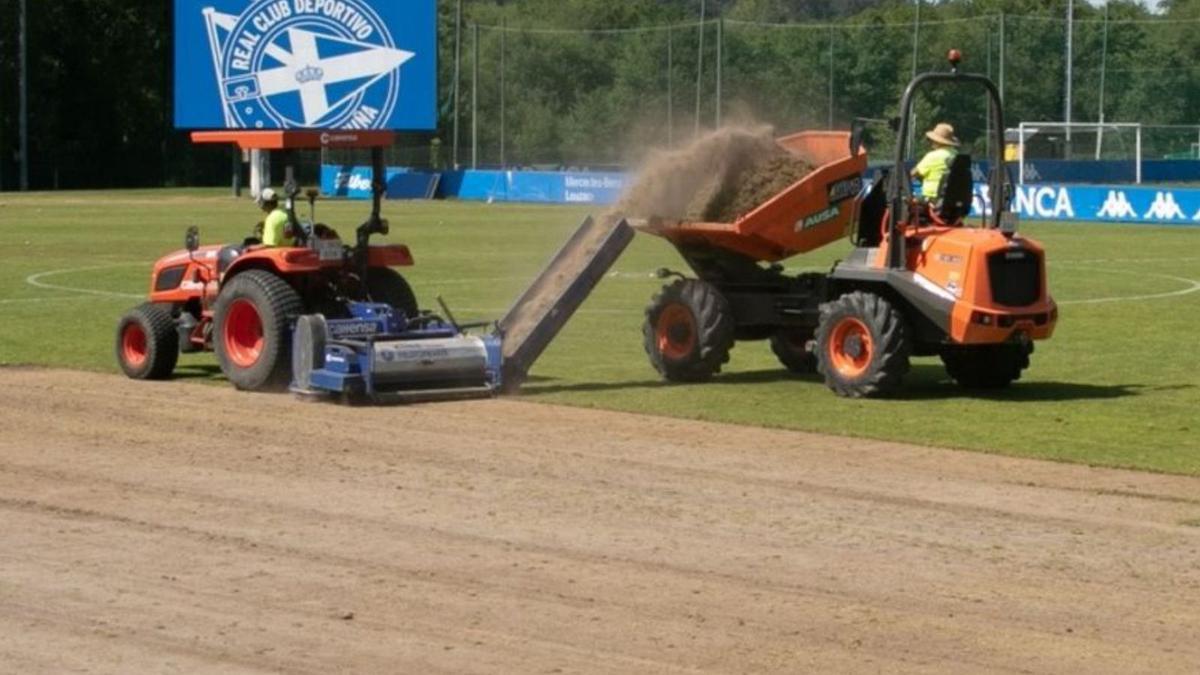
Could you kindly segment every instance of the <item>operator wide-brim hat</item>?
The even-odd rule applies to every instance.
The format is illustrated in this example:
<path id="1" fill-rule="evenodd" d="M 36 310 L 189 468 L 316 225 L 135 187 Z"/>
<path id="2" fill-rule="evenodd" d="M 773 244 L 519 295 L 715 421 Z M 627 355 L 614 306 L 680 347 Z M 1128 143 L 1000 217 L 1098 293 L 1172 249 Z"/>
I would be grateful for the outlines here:
<path id="1" fill-rule="evenodd" d="M 960 145 L 960 141 L 955 135 L 953 126 L 947 123 L 939 123 L 931 130 L 926 133 L 926 137 L 930 140 L 945 145 L 954 146 L 956 147 Z"/>

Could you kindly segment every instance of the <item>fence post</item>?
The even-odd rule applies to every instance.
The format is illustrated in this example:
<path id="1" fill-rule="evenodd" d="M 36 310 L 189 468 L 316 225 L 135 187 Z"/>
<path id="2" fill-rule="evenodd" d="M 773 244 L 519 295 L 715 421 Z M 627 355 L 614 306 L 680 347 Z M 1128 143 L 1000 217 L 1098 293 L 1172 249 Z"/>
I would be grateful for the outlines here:
<path id="1" fill-rule="evenodd" d="M 999 88 L 1000 98 L 1003 103 L 1004 100 L 1005 87 L 1006 37 L 1005 33 L 1006 27 L 1006 15 L 1003 11 L 1000 13 L 999 46 Z"/>
<path id="2" fill-rule="evenodd" d="M 674 131 L 673 112 L 673 29 L 668 25 L 667 32 L 667 58 L 666 81 L 667 101 L 667 144 L 669 148 L 674 148 L 673 135 Z"/>
<path id="3" fill-rule="evenodd" d="M 1106 73 L 1107 47 L 1108 27 L 1108 5 L 1106 2 L 1104 10 L 1104 14 L 1102 30 L 1102 57 L 1100 71 L 1100 79 L 1098 95 L 1098 120 L 1102 125 L 1105 119 L 1104 108 L 1105 85 Z M 1097 131 L 1095 158 L 1098 162 L 1102 155 L 1102 145 L 1104 130 L 1103 126 L 1100 126 Z"/>
<path id="4" fill-rule="evenodd" d="M 716 98 L 715 121 L 717 129 L 721 126 L 722 100 L 722 73 L 723 35 L 723 26 L 724 22 L 723 18 L 718 18 L 717 25 L 716 64 Z"/>
<path id="5" fill-rule="evenodd" d="M 834 122 L 834 89 L 835 85 L 834 54 L 834 26 L 830 23 L 829 32 L 829 43 L 828 48 L 829 68 L 828 111 L 828 117 L 827 128 L 832 129 Z"/>
<path id="6" fill-rule="evenodd" d="M 705 21 L 706 17 L 706 0 L 701 0 L 701 8 L 700 21 L 698 27 L 698 50 L 696 84 L 695 120 L 694 123 L 694 136 L 698 137 L 700 132 L 702 92 L 703 54 Z"/>
<path id="7" fill-rule="evenodd" d="M 462 11 L 462 0 L 457 0 L 455 19 L 455 34 L 453 84 L 453 114 L 452 149 L 452 163 L 454 170 L 459 168 L 459 135 L 460 113 L 460 98 L 461 82 L 460 78 L 461 66 L 461 41 Z"/>
<path id="8" fill-rule="evenodd" d="M 502 170 L 507 166 L 506 157 L 506 89 L 505 82 L 506 60 L 506 18 L 501 21 L 500 48 L 500 125 L 500 164 Z"/>
<path id="9" fill-rule="evenodd" d="M 28 120 L 28 68 L 27 9 L 27 0 L 21 0 L 19 11 L 19 137 L 20 167 L 19 186 L 21 191 L 29 191 Z"/>
<path id="10" fill-rule="evenodd" d="M 478 95 L 480 48 L 480 35 L 478 23 L 473 23 L 472 29 L 473 33 L 472 94 L 472 169 L 478 169 L 478 151 L 479 147 L 478 130 Z"/>

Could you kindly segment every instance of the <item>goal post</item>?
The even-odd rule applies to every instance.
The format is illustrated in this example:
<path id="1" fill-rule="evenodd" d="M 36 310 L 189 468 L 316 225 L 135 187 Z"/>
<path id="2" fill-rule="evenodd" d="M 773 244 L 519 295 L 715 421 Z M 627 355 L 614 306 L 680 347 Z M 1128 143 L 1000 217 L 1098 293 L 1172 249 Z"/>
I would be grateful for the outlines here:
<path id="1" fill-rule="evenodd" d="M 1133 183 L 1142 184 L 1143 154 L 1143 125 L 1139 123 L 1097 122 L 1021 122 L 1016 129 L 1019 163 L 1019 184 L 1025 184 L 1027 176 L 1027 163 L 1035 159 L 1089 161 L 1101 161 L 1107 158 L 1133 162 Z M 1036 147 L 1040 147 L 1040 152 L 1031 152 Z M 1055 132 L 1062 132 L 1062 140 Z"/>

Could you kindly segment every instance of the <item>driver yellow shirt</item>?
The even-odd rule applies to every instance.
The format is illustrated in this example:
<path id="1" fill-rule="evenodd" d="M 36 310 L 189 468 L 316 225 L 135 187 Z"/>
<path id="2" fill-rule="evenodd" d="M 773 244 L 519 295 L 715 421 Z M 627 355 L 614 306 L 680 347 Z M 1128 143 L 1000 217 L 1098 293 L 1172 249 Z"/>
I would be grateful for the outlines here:
<path id="1" fill-rule="evenodd" d="M 289 247 L 294 246 L 295 240 L 288 231 L 289 227 L 289 220 L 287 212 L 280 208 L 272 211 L 264 220 L 262 241 L 264 245 L 275 247 Z"/>
<path id="2" fill-rule="evenodd" d="M 952 160 L 957 155 L 956 151 L 946 148 L 939 148 L 928 152 L 915 167 L 913 173 L 922 179 L 921 195 L 926 199 L 932 200 L 937 198 L 939 188 L 943 179 L 948 172 Z"/>

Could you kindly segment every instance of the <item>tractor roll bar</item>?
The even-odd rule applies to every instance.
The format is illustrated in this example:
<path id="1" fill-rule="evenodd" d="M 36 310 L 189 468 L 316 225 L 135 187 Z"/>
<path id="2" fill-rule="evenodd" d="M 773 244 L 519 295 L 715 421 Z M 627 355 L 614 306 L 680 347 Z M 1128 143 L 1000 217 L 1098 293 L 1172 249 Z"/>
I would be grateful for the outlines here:
<path id="1" fill-rule="evenodd" d="M 911 191 L 905 160 L 915 94 L 920 87 L 928 83 L 980 84 L 988 94 L 994 134 L 990 164 L 989 191 L 992 204 L 992 227 L 1000 227 L 1001 213 L 1008 208 L 1007 198 L 1004 188 L 1007 178 L 1007 169 L 1004 159 L 1004 130 L 1002 101 L 996 85 L 986 76 L 976 74 L 958 73 L 957 62 L 952 56 L 953 71 L 946 73 L 927 73 L 919 75 L 908 85 L 901 100 L 900 113 L 900 123 L 897 133 L 897 146 L 893 178 L 888 195 L 890 207 L 888 223 L 889 267 L 896 269 L 905 268 L 904 238 L 899 233 L 898 225 L 902 210 L 907 208 L 906 197 Z"/>

